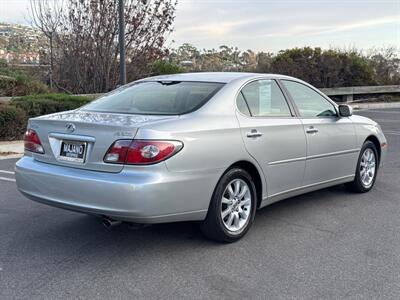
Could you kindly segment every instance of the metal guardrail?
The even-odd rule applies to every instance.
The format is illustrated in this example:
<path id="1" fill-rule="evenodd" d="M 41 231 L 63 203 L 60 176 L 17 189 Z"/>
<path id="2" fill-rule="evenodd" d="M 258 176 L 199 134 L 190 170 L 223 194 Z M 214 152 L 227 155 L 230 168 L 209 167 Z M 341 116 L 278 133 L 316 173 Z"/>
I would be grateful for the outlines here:
<path id="1" fill-rule="evenodd" d="M 360 86 L 348 87 L 326 88 L 319 89 L 324 93 L 329 96 L 342 96 L 343 102 L 353 102 L 353 96 L 363 94 L 361 95 L 396 93 L 400 93 L 400 85 L 388 85 L 384 86 Z M 8 103 L 13 97 L 0 97 L 0 103 Z M 90 96 L 96 98 L 103 94 L 78 94 L 81 96 Z"/>
<path id="2" fill-rule="evenodd" d="M 400 93 L 400 85 L 387 85 L 383 86 L 360 86 L 348 87 L 326 88 L 319 89 L 324 93 L 329 96 L 342 96 L 344 102 L 353 102 L 353 96 L 356 95 L 382 94 L 393 93 Z"/>

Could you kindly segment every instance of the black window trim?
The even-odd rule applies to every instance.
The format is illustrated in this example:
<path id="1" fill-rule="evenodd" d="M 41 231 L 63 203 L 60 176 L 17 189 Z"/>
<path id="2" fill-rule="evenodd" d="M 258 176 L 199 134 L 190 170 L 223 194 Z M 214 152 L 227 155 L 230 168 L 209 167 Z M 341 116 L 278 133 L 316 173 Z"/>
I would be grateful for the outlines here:
<path id="1" fill-rule="evenodd" d="M 242 93 L 242 89 L 241 89 L 236 98 L 236 104 L 237 106 L 237 101 L 239 94 L 243 97 L 245 103 L 247 108 L 250 115 L 250 117 L 254 117 L 251 111 L 246 98 L 243 92 Z M 242 113 L 239 109 L 238 110 Z"/>

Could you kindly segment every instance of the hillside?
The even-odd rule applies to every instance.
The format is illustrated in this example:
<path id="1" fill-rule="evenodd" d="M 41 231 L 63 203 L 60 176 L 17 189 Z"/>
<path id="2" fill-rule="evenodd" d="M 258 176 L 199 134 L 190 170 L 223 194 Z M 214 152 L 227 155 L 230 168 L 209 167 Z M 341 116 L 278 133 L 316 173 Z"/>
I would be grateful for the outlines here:
<path id="1" fill-rule="evenodd" d="M 37 30 L 29 26 L 14 24 L 0 23 L 0 59 L 6 60 L 6 62 L 21 63 L 39 63 L 39 53 L 43 50 L 43 46 L 46 42 L 46 40 L 42 34 Z"/>

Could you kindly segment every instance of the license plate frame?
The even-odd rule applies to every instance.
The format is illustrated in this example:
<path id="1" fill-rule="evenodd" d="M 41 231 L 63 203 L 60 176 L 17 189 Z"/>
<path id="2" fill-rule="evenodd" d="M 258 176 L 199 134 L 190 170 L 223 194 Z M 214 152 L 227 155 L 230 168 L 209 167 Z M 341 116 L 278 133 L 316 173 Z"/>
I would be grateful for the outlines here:
<path id="1" fill-rule="evenodd" d="M 86 159 L 87 146 L 87 142 L 77 141 L 66 140 L 62 140 L 60 144 L 60 151 L 58 157 L 59 160 L 78 163 L 84 163 Z"/>

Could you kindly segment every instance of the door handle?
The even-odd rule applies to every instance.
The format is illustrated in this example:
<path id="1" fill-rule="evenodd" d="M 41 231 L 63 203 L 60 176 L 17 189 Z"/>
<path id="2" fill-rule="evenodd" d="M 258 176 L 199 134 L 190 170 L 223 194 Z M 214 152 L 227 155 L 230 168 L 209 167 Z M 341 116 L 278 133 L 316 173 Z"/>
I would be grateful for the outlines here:
<path id="1" fill-rule="evenodd" d="M 257 131 L 256 129 L 252 129 L 251 131 L 246 134 L 246 135 L 248 138 L 252 138 L 261 137 L 263 134 L 262 133 Z"/>
<path id="2" fill-rule="evenodd" d="M 313 126 L 311 126 L 306 129 L 306 133 L 310 134 L 317 133 L 318 133 L 318 129 Z"/>

